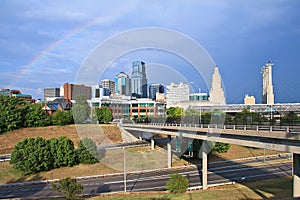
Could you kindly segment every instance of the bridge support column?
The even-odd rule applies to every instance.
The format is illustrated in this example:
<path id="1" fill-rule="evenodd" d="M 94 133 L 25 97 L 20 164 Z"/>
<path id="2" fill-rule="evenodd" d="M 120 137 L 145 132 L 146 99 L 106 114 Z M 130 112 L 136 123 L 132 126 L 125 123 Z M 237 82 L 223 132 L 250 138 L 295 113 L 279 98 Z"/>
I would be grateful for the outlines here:
<path id="1" fill-rule="evenodd" d="M 167 143 L 168 157 L 168 168 L 171 168 L 172 166 L 172 156 L 171 143 Z"/>
<path id="2" fill-rule="evenodd" d="M 206 152 L 207 146 L 207 142 L 205 141 L 203 141 L 201 151 L 202 149 L 202 186 L 203 190 L 206 190 L 208 186 L 207 185 L 207 150 Z"/>
<path id="3" fill-rule="evenodd" d="M 170 142 L 172 140 L 172 136 L 170 135 L 168 135 L 168 141 Z"/>
<path id="4" fill-rule="evenodd" d="M 155 148 L 155 143 L 154 139 L 151 139 L 151 150 L 154 150 Z"/>
<path id="5" fill-rule="evenodd" d="M 294 152 L 293 157 L 293 197 L 296 199 L 300 199 L 300 154 L 295 154 Z"/>

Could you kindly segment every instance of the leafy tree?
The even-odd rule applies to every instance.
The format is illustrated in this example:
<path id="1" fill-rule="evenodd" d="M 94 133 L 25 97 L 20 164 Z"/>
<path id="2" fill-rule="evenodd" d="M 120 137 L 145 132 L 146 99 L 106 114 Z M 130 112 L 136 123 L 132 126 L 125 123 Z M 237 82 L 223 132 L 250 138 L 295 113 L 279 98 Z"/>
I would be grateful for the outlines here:
<path id="1" fill-rule="evenodd" d="M 73 116 L 71 111 L 67 111 L 59 110 L 55 112 L 54 113 L 52 116 L 52 123 L 55 125 L 64 126 L 62 125 L 72 124 L 73 122 Z"/>
<path id="2" fill-rule="evenodd" d="M 113 119 L 112 111 L 108 108 L 104 106 L 103 106 L 99 108 L 96 108 L 96 114 L 97 120 L 98 120 L 100 124 L 106 124 L 112 121 Z"/>
<path id="3" fill-rule="evenodd" d="M 38 138 L 26 138 L 20 142 L 16 144 L 12 153 L 10 162 L 13 166 L 16 169 L 20 171 L 25 175 L 37 173 L 37 172 L 50 170 L 52 167 L 53 160 L 51 155 L 49 146 L 47 145 L 47 141 L 40 137 L 36 137 Z"/>
<path id="4" fill-rule="evenodd" d="M 298 115 L 294 112 L 292 112 L 292 111 L 284 115 L 281 121 L 282 125 L 287 125 L 292 126 L 298 123 L 299 123 L 299 119 Z"/>
<path id="5" fill-rule="evenodd" d="M 249 108 L 246 108 L 242 110 L 242 112 L 235 114 L 237 115 L 233 118 L 232 123 L 235 124 L 245 125 L 250 124 L 261 124 L 261 121 L 265 119 L 258 113 L 252 112 L 251 113 Z"/>
<path id="6" fill-rule="evenodd" d="M 216 142 L 214 147 L 213 150 L 214 151 L 220 153 L 225 153 L 229 150 L 230 146 L 230 144 L 218 142 Z"/>
<path id="7" fill-rule="evenodd" d="M 74 99 L 76 102 L 72 109 L 73 116 L 75 123 L 84 123 L 88 117 L 89 115 L 90 109 L 88 104 L 84 95 L 78 94 L 80 95 L 76 95 Z"/>
<path id="8" fill-rule="evenodd" d="M 81 184 L 77 183 L 76 179 L 72 179 L 69 177 L 62 179 L 59 180 L 58 184 L 56 184 L 52 183 L 51 186 L 53 191 L 60 192 L 64 194 L 65 198 L 70 199 L 74 199 L 77 195 L 81 194 L 83 190 L 83 186 Z"/>
<path id="9" fill-rule="evenodd" d="M 203 141 L 198 139 L 194 139 L 193 142 L 193 157 L 196 158 L 198 157 L 200 151 Z"/>
<path id="10" fill-rule="evenodd" d="M 69 138 L 61 136 L 62 137 L 55 138 L 51 138 L 48 142 L 53 160 L 53 166 L 54 168 L 58 168 L 64 166 L 68 166 L 70 167 L 77 164 L 76 154 L 73 143 Z"/>
<path id="11" fill-rule="evenodd" d="M 96 160 L 97 154 L 97 147 L 95 143 L 89 138 L 85 138 L 81 140 L 80 141 L 78 145 L 77 152 L 78 161 L 81 163 L 86 164 L 93 164 L 98 162 L 97 158 Z"/>
<path id="12" fill-rule="evenodd" d="M 189 185 L 189 183 L 188 179 L 180 174 L 171 174 L 170 176 L 170 180 L 167 182 L 166 187 L 171 193 L 175 193 L 175 194 L 187 192 L 186 191 Z"/>
<path id="13" fill-rule="evenodd" d="M 18 129 L 24 126 L 26 113 L 29 105 L 25 100 L 17 98 L 8 97 L 4 96 L 0 96 L 0 132 L 4 132 L 13 130 Z"/>
<path id="14" fill-rule="evenodd" d="M 172 123 L 179 123 L 181 122 L 181 118 L 184 116 L 184 112 L 183 108 L 179 107 L 171 107 L 167 109 L 167 122 Z"/>
<path id="15" fill-rule="evenodd" d="M 30 104 L 30 105 L 27 110 L 25 117 L 26 119 L 25 123 L 25 127 L 43 127 L 51 124 L 51 117 L 42 109 L 41 105 L 35 104 Z"/>

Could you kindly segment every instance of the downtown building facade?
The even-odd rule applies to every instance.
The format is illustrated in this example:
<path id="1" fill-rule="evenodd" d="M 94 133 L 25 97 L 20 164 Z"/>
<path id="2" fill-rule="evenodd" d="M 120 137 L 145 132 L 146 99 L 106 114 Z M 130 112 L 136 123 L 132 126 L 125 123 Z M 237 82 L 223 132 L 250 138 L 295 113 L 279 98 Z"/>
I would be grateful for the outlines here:
<path id="1" fill-rule="evenodd" d="M 44 88 L 44 100 L 46 101 L 51 98 L 60 97 L 60 88 Z"/>
<path id="2" fill-rule="evenodd" d="M 164 86 L 161 84 L 151 84 L 149 87 L 149 98 L 153 100 L 156 100 L 157 93 L 162 94 L 164 93 Z"/>
<path id="3" fill-rule="evenodd" d="M 166 85 L 166 102 L 168 106 L 175 105 L 182 102 L 189 102 L 189 94 L 190 96 L 189 89 L 189 85 L 181 82 L 182 83 L 177 84 L 173 83 L 171 83 L 168 85 Z"/>
<path id="4" fill-rule="evenodd" d="M 153 100 L 145 98 L 141 98 L 133 99 L 124 97 L 120 98 L 112 98 L 107 97 L 107 98 L 97 99 L 91 98 L 93 99 L 87 101 L 92 109 L 92 116 L 95 109 L 95 108 L 104 106 L 110 108 L 112 112 L 114 120 L 115 119 L 132 119 L 130 120 L 144 119 L 152 117 L 162 116 L 166 116 L 166 104 L 161 102 L 157 102 Z"/>
<path id="5" fill-rule="evenodd" d="M 79 84 L 73 84 L 65 83 L 64 86 L 64 98 L 67 100 L 74 100 L 75 98 L 75 96 L 80 94 L 85 96 L 87 100 L 88 99 L 91 99 L 92 95 L 92 88 L 89 86 L 87 86 Z"/>
<path id="6" fill-rule="evenodd" d="M 105 80 L 101 80 L 101 84 L 103 88 L 105 88 L 109 90 L 109 94 L 112 95 L 116 94 L 115 93 L 115 82 L 111 80 L 107 79 L 103 79 Z"/>

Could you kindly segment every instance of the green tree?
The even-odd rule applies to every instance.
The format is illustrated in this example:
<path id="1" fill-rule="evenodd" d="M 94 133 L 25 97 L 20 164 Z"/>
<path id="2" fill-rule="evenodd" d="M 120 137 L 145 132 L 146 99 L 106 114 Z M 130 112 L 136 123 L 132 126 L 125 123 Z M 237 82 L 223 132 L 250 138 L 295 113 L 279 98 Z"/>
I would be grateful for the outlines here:
<path id="1" fill-rule="evenodd" d="M 181 119 L 184 115 L 184 109 L 180 107 L 171 107 L 167 109 L 167 122 L 172 123 L 180 123 L 181 121 Z"/>
<path id="2" fill-rule="evenodd" d="M 22 99 L 10 97 L 2 96 L 0 96 L 0 132 L 4 132 L 13 130 L 18 129 L 24 126 L 26 113 L 29 106 L 29 103 Z"/>
<path id="3" fill-rule="evenodd" d="M 73 143 L 69 138 L 61 136 L 62 137 L 55 138 L 51 138 L 48 142 L 53 160 L 53 167 L 56 168 L 67 166 L 72 167 L 72 166 L 77 164 L 76 154 Z"/>
<path id="4" fill-rule="evenodd" d="M 299 123 L 299 118 L 297 114 L 295 112 L 291 111 L 291 112 L 286 113 L 283 117 L 281 121 L 282 126 L 283 125 L 287 125 L 291 126 L 295 125 Z"/>
<path id="5" fill-rule="evenodd" d="M 47 141 L 40 137 L 36 137 L 38 138 L 26 138 L 20 142 L 16 144 L 12 153 L 11 156 L 10 164 L 12 164 L 14 168 L 20 171 L 25 175 L 32 174 L 43 171 L 46 171 L 52 169 L 53 160 L 51 155 L 49 146 L 47 145 Z"/>
<path id="6" fill-rule="evenodd" d="M 252 112 L 251 113 L 249 108 L 246 108 L 242 110 L 242 112 L 236 114 L 236 116 L 232 119 L 232 123 L 235 124 L 245 125 L 250 124 L 255 124 L 257 125 L 262 123 L 260 122 L 264 119 L 263 118 L 259 113 Z"/>
<path id="7" fill-rule="evenodd" d="M 43 127 L 51 124 L 51 117 L 42 109 L 41 105 L 35 104 L 30 104 L 28 107 L 25 117 L 26 119 L 25 123 L 25 127 Z"/>
<path id="8" fill-rule="evenodd" d="M 111 109 L 107 108 L 108 107 L 102 106 L 104 107 L 96 108 L 96 114 L 97 120 L 98 120 L 100 124 L 106 124 L 112 121 L 113 119 L 113 117 Z"/>
<path id="9" fill-rule="evenodd" d="M 79 163 L 88 164 L 93 164 L 98 162 L 98 160 L 96 159 L 98 155 L 97 151 L 97 147 L 95 143 L 89 138 L 85 138 L 81 140 L 80 141 L 78 145 L 77 152 L 77 156 Z"/>
<path id="10" fill-rule="evenodd" d="M 59 110 L 55 112 L 54 113 L 52 116 L 52 123 L 55 125 L 63 126 L 66 125 L 71 124 L 75 121 L 73 121 L 73 116 L 71 111 L 67 111 Z"/>
<path id="11" fill-rule="evenodd" d="M 74 121 L 76 123 L 84 123 L 87 119 L 89 115 L 90 111 L 89 105 L 88 104 L 84 95 L 78 94 L 80 95 L 76 95 L 74 99 L 76 103 L 73 105 L 72 110 Z"/>
<path id="12" fill-rule="evenodd" d="M 59 192 L 64 194 L 65 198 L 70 199 L 74 199 L 77 195 L 81 194 L 83 190 L 83 186 L 81 184 L 77 183 L 76 179 L 72 179 L 69 177 L 62 179 L 59 180 L 58 184 L 56 184 L 52 183 L 51 186 L 53 191 Z"/>
<path id="13" fill-rule="evenodd" d="M 170 176 L 170 180 L 167 182 L 166 187 L 171 193 L 175 193 L 175 194 L 187 192 L 186 191 L 189 185 L 189 183 L 188 179 L 180 174 L 171 174 Z"/>
<path id="14" fill-rule="evenodd" d="M 229 150 L 230 146 L 230 144 L 218 142 L 216 142 L 214 147 L 213 150 L 214 151 L 220 153 L 225 153 Z"/>

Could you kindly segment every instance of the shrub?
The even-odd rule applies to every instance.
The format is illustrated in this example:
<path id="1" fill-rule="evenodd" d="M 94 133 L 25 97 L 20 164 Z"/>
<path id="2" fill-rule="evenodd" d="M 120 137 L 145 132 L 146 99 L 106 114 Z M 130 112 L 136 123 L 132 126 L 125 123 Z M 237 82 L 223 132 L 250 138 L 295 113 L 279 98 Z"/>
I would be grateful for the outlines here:
<path id="1" fill-rule="evenodd" d="M 170 176 L 170 180 L 167 182 L 166 187 L 171 193 L 176 193 L 174 194 L 180 193 L 185 193 L 189 185 L 188 179 L 185 177 L 179 174 L 171 174 Z"/>

